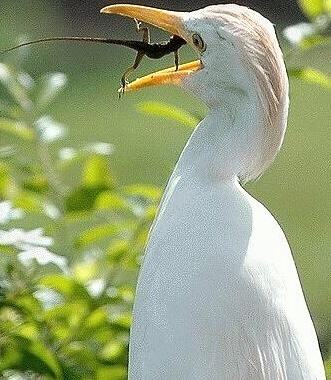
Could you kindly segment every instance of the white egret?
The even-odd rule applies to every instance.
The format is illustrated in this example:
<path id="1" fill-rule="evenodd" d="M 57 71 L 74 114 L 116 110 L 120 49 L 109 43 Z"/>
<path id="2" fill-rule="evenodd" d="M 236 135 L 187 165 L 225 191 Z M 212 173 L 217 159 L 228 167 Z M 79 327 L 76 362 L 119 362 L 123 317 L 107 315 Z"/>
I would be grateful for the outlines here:
<path id="1" fill-rule="evenodd" d="M 209 113 L 196 129 L 184 149 L 170 179 L 155 222 L 152 228 L 138 282 L 130 341 L 129 380 L 261 380 L 323 380 L 325 376 L 316 334 L 307 308 L 289 246 L 282 230 L 267 209 L 244 190 L 239 183 L 259 177 L 273 160 L 281 146 L 287 122 L 288 102 L 288 81 L 282 56 L 272 24 L 258 13 L 245 7 L 229 4 L 212 6 L 192 12 L 176 12 L 132 5 L 114 5 L 104 8 L 101 12 L 118 14 L 138 19 L 180 36 L 193 46 L 200 56 L 198 61 L 180 66 L 178 71 L 167 69 L 137 80 L 127 87 L 132 90 L 152 85 L 174 83 L 180 85 L 202 99 L 209 108 Z"/>

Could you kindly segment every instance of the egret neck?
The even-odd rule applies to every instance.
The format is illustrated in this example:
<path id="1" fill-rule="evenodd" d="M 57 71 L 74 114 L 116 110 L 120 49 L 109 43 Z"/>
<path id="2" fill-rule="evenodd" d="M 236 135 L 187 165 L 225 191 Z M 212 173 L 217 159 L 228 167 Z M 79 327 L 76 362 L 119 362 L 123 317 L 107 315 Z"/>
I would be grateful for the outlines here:
<path id="1" fill-rule="evenodd" d="M 257 97 L 254 93 L 247 95 L 240 93 L 234 93 L 230 91 L 225 92 L 224 101 L 211 106 L 206 117 L 201 122 L 193 133 L 185 147 L 177 164 L 174 174 L 177 175 L 195 177 L 207 182 L 215 182 L 225 181 L 239 177 L 246 172 L 250 165 L 263 159 L 263 146 L 262 142 L 263 130 L 263 121 L 260 116 L 259 107 L 259 101 Z"/>

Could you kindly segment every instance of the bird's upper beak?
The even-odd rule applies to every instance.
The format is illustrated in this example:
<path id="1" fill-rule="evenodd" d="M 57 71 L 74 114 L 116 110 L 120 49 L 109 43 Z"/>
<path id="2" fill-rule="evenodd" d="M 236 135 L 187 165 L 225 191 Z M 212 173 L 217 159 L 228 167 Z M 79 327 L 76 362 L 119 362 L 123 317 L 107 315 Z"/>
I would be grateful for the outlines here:
<path id="1" fill-rule="evenodd" d="M 129 17 L 150 24 L 166 31 L 172 34 L 177 35 L 189 42 L 191 38 L 184 25 L 183 20 L 185 13 L 165 10 L 137 5 L 127 4 L 115 4 L 103 8 L 100 12 L 105 13 L 116 14 Z M 167 84 L 180 84 L 183 78 L 201 69 L 203 64 L 198 60 L 186 64 L 180 65 L 176 71 L 175 67 L 165 69 L 148 75 L 142 78 L 139 78 L 127 85 L 126 90 L 137 90 L 146 87 Z"/>

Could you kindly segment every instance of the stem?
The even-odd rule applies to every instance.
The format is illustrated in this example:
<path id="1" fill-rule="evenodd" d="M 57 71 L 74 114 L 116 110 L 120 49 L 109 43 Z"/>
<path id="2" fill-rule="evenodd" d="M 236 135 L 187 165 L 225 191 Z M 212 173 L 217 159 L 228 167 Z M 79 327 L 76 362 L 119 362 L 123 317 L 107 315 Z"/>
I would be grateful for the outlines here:
<path id="1" fill-rule="evenodd" d="M 61 243 L 61 250 L 69 251 L 68 234 L 66 224 L 64 219 L 65 211 L 64 198 L 67 192 L 66 186 L 62 182 L 59 175 L 56 170 L 48 147 L 40 138 L 37 131 L 33 127 L 33 123 L 31 123 L 30 126 L 34 131 L 35 135 L 35 144 L 36 150 L 40 165 L 50 187 L 53 196 L 53 200 L 56 206 L 60 212 L 60 217 L 54 220 L 58 230 L 61 237 L 60 241 Z"/>

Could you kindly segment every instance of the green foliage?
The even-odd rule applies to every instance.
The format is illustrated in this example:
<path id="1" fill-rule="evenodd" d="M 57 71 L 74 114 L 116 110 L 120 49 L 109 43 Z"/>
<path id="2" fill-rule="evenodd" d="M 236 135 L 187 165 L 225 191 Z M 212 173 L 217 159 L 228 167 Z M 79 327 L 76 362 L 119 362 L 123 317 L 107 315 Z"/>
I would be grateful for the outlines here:
<path id="1" fill-rule="evenodd" d="M 331 359 L 328 360 L 324 363 L 326 372 L 326 378 L 327 380 L 331 380 Z"/>
<path id="2" fill-rule="evenodd" d="M 293 58 L 303 56 L 314 49 L 319 47 L 330 48 L 331 36 L 330 38 L 331 22 L 331 0 L 299 0 L 299 5 L 306 16 L 310 19 L 310 23 L 301 23 L 284 28 L 284 35 L 294 48 L 285 55 L 288 68 L 288 72 L 291 77 L 324 87 L 330 88 L 331 78 L 328 74 L 322 72 L 316 68 L 312 67 L 300 66 L 292 64 Z"/>
<path id="3" fill-rule="evenodd" d="M 181 108 L 171 105 L 164 103 L 152 101 L 148 101 L 146 102 L 142 102 L 137 105 L 137 109 L 141 112 L 145 113 L 145 114 L 159 117 L 163 117 L 192 128 L 196 126 L 199 121 L 199 119 Z"/>
<path id="4" fill-rule="evenodd" d="M 128 335 L 136 275 L 148 229 L 153 219 L 160 196 L 160 190 L 149 186 L 137 185 L 123 187 L 118 184 L 110 167 L 112 147 L 105 143 L 94 143 L 83 147 L 79 150 L 63 146 L 63 137 L 67 129 L 44 113 L 66 83 L 66 77 L 60 73 L 48 74 L 36 80 L 14 67 L 0 64 L 0 110 L 1 114 L 0 125 L 1 135 L 9 137 L 12 145 L 1 147 L 0 154 L 0 311 L 0 372 L 5 380 L 15 374 L 22 374 L 24 378 L 63 379 L 113 379 L 122 380 L 126 378 Z M 35 219 L 42 225 L 51 239 L 43 235 L 41 229 L 29 231 L 13 227 L 29 225 Z M 65 181 L 69 172 L 79 173 L 76 180 Z M 24 157 L 24 147 L 30 153 Z"/>
<path id="5" fill-rule="evenodd" d="M 329 0 L 299 0 L 299 4 L 304 13 L 310 18 L 312 19 L 316 19 L 318 17 L 322 15 L 330 15 L 331 11 L 331 1 Z"/>
<path id="6" fill-rule="evenodd" d="M 289 75 L 295 78 L 296 78 L 315 84 L 331 89 L 331 77 L 330 77 L 319 71 L 315 69 L 309 68 L 303 68 L 299 69 L 289 69 Z"/>

